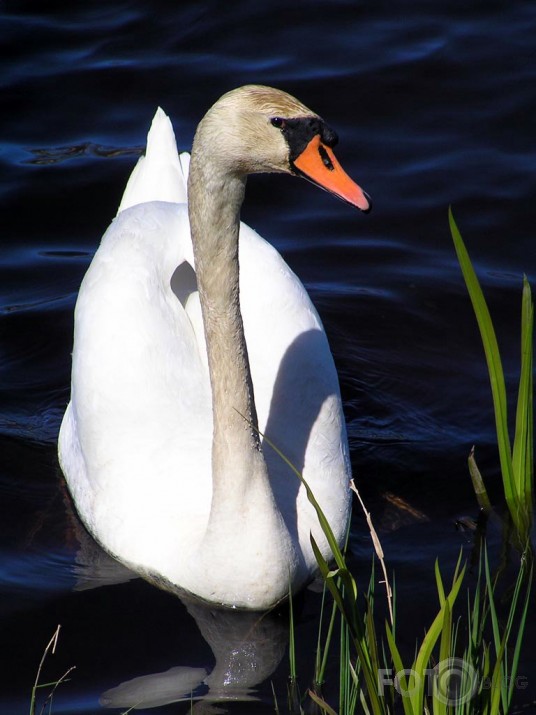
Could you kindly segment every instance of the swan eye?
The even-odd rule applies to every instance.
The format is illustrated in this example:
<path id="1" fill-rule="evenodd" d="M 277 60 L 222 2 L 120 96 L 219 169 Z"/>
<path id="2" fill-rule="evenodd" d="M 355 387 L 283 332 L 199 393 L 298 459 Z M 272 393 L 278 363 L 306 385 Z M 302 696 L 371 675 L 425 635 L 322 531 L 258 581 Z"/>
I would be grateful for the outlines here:
<path id="1" fill-rule="evenodd" d="M 279 117 L 272 117 L 270 121 L 273 126 L 277 128 L 284 128 L 285 124 L 285 120 L 283 118 Z"/>

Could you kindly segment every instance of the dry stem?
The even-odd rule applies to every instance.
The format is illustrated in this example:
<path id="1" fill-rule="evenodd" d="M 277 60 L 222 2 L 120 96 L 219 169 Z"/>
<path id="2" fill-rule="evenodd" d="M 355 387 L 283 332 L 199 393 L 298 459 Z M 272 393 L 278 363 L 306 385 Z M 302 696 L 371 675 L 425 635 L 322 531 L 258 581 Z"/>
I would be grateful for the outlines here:
<path id="1" fill-rule="evenodd" d="M 373 525 L 370 512 L 368 512 L 356 486 L 353 479 L 350 482 L 350 486 L 352 490 L 357 496 L 364 512 L 376 553 L 380 562 L 383 573 L 391 625 L 394 625 L 394 617 L 392 601 L 392 590 L 389 581 L 382 546 L 376 531 Z"/>

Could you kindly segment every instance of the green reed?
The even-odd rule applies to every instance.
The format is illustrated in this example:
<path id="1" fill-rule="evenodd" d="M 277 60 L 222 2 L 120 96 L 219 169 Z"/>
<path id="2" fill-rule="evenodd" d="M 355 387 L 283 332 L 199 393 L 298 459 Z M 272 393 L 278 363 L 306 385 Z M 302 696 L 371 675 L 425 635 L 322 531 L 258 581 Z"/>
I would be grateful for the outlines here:
<path id="1" fill-rule="evenodd" d="M 497 339 L 489 311 L 480 285 L 452 213 L 449 208 L 449 222 L 455 248 L 480 331 L 487 363 L 492 393 L 504 495 L 513 524 L 521 542 L 526 542 L 529 536 L 532 520 L 533 490 L 533 398 L 532 353 L 534 312 L 530 286 L 525 275 L 523 282 L 521 308 L 521 358 L 513 448 L 510 441 L 505 380 Z M 471 456 L 470 469 L 475 489 L 483 507 L 489 509 L 489 500 L 481 477 Z"/>
<path id="2" fill-rule="evenodd" d="M 386 619 L 381 624 L 375 615 L 374 568 L 367 592 L 360 593 L 356 581 L 348 569 L 342 552 L 334 553 L 337 566 L 331 569 L 321 556 L 312 537 L 320 569 L 339 614 L 339 658 L 338 711 L 314 686 L 306 693 L 321 713 L 328 715 L 392 715 L 401 711 L 406 715 L 507 715 L 513 702 L 521 648 L 528 611 L 532 580 L 532 560 L 526 551 L 521 557 L 515 583 L 509 589 L 506 611 L 498 595 L 497 582 L 491 575 L 486 546 L 482 548 L 477 582 L 471 593 L 468 588 L 466 609 L 459 603 L 466 570 L 459 556 L 450 585 L 446 586 L 437 561 L 435 571 L 438 611 L 416 648 L 414 657 L 409 660 L 402 653 L 396 635 L 395 624 Z M 299 706 L 289 711 L 294 715 L 305 712 L 302 699 Z M 334 646 L 326 641 L 323 651 Z"/>
<path id="3" fill-rule="evenodd" d="M 361 593 L 320 507 L 303 477 L 275 446 L 271 445 L 301 480 L 333 553 L 333 567 L 325 561 L 312 535 L 311 542 L 325 586 L 333 598 L 333 609 L 339 612 L 340 626 L 339 656 L 340 660 L 338 713 L 323 697 L 315 682 L 308 695 L 319 712 L 328 715 L 392 715 L 401 711 L 406 715 L 506 715 L 512 706 L 533 578 L 533 561 L 529 538 L 532 520 L 533 478 L 533 434 L 532 363 L 533 308 L 530 287 L 525 277 L 523 283 L 521 322 L 521 365 L 513 448 L 509 436 L 505 380 L 495 332 L 481 288 L 451 211 L 449 221 L 456 251 L 481 333 L 490 378 L 505 499 L 516 533 L 520 556 L 515 582 L 509 587 L 505 607 L 499 596 L 498 576 L 492 577 L 485 543 L 481 548 L 476 586 L 467 591 L 466 609 L 460 609 L 459 602 L 466 569 L 459 557 L 450 584 L 447 588 L 437 561 L 434 569 L 439 610 L 416 647 L 414 657 L 409 661 L 403 657 L 397 638 L 395 596 L 389 584 L 383 553 L 369 514 L 355 489 L 365 513 L 376 553 L 382 566 L 390 617 L 379 625 L 375 616 L 374 567 L 368 591 Z M 482 477 L 471 452 L 468 465 L 479 504 L 488 513 L 492 509 Z M 325 662 L 334 625 L 330 619 L 330 629 L 316 663 Z"/>

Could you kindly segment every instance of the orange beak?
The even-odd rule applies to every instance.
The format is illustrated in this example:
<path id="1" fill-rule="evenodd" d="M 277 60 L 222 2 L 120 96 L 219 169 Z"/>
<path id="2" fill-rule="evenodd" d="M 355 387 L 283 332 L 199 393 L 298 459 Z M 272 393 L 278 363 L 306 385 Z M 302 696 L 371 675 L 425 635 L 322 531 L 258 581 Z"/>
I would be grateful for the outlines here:
<path id="1" fill-rule="evenodd" d="M 366 213 L 371 210 L 371 204 L 370 197 L 345 172 L 337 160 L 330 147 L 323 144 L 319 135 L 315 135 L 300 154 L 292 163 L 297 172 L 310 181 Z"/>

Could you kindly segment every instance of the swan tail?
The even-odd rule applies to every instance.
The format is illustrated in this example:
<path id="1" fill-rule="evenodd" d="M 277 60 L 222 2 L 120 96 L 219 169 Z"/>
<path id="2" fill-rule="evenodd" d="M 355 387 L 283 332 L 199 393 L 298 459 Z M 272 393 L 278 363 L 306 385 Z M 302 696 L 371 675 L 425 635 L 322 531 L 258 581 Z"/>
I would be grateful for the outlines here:
<path id="1" fill-rule="evenodd" d="M 172 125 L 169 118 L 162 109 L 158 107 L 148 134 L 146 151 L 144 156 L 140 157 L 129 179 L 119 207 L 118 213 L 134 205 L 151 201 L 165 201 L 177 203 L 187 203 L 187 185 L 189 162 L 189 153 L 183 153 L 179 155 Z"/>

